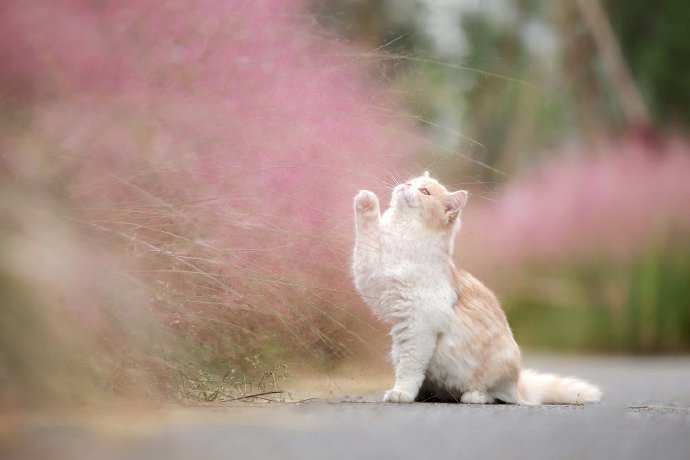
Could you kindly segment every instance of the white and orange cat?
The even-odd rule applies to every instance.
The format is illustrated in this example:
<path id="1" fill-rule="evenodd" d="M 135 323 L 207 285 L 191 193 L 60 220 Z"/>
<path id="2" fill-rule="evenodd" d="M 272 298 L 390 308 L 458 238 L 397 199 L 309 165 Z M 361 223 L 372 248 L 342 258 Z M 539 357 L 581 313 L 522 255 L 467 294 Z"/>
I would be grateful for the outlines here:
<path id="1" fill-rule="evenodd" d="M 460 225 L 461 211 L 468 199 L 467 191 L 450 192 L 426 173 L 422 176 L 394 188 L 389 208 L 381 217 L 378 198 L 371 192 L 362 189 L 355 197 L 356 241 L 354 256 L 354 272 L 357 289 L 366 302 L 379 317 L 392 324 L 392 357 L 395 368 L 395 386 L 384 394 L 384 401 L 401 403 L 430 398 L 468 403 L 493 403 L 498 401 L 515 404 L 569 404 L 600 401 L 602 391 L 585 381 L 526 370 L 521 368 L 521 355 L 498 300 L 489 289 L 467 272 L 457 270 L 452 259 L 454 236 Z"/>

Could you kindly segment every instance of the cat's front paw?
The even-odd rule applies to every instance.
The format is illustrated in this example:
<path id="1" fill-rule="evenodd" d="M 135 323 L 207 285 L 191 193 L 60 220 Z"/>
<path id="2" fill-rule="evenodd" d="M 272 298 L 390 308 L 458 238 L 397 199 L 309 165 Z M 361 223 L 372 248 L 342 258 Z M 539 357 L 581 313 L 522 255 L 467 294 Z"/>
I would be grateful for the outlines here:
<path id="1" fill-rule="evenodd" d="M 355 206 L 355 210 L 359 213 L 364 213 L 375 212 L 378 208 L 379 205 L 377 196 L 373 193 L 369 191 L 365 190 L 360 190 L 354 199 Z"/>
<path id="2" fill-rule="evenodd" d="M 394 388 L 385 392 L 383 402 L 400 403 L 409 403 L 414 402 L 415 396 L 411 393 L 407 391 L 399 389 Z"/>

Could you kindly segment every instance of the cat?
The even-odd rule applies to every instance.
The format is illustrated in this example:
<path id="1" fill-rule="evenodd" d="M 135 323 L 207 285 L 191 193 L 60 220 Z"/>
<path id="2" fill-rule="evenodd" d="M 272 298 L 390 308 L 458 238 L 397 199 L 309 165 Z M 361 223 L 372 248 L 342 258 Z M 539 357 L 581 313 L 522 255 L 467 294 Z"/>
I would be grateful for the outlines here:
<path id="1" fill-rule="evenodd" d="M 381 217 L 378 197 L 370 191 L 362 190 L 354 197 L 356 232 L 353 266 L 356 289 L 376 315 L 391 324 L 392 358 L 395 368 L 395 385 L 383 395 L 386 402 L 405 403 L 430 399 L 482 404 L 498 402 L 527 405 L 552 404 L 574 404 L 600 401 L 602 394 L 598 388 L 585 381 L 522 369 L 521 355 L 498 299 L 487 287 L 469 273 L 456 269 L 453 261 L 454 237 L 461 224 L 461 212 L 468 199 L 467 191 L 450 192 L 427 172 L 422 176 L 394 187 L 389 207 Z"/>

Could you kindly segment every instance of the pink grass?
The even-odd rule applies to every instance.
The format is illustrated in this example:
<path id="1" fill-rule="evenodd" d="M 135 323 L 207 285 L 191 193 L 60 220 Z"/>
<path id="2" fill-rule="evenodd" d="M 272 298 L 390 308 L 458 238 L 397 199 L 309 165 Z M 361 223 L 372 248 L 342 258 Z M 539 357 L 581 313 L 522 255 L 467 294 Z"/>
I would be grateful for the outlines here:
<path id="1" fill-rule="evenodd" d="M 300 2 L 234 2 L 203 0 L 191 3 L 148 4 L 135 1 L 45 1 L 27 3 L 5 2 L 0 8 L 0 80 L 6 113 L 0 128 L 5 138 L 2 182 L 37 215 L 48 215 L 58 233 L 53 241 L 32 240 L 31 251 L 17 253 L 18 262 L 6 261 L 7 269 L 31 285 L 36 316 L 46 309 L 57 312 L 55 327 L 75 335 L 77 347 L 95 350 L 92 359 L 103 367 L 107 383 L 116 375 L 142 374 L 143 381 L 158 381 L 183 360 L 223 373 L 233 367 L 245 367 L 254 353 L 275 354 L 266 360 L 342 356 L 354 341 L 365 342 L 350 325 L 364 321 L 348 309 L 359 304 L 349 280 L 349 253 L 352 239 L 351 198 L 359 188 L 386 181 L 389 172 L 403 165 L 419 145 L 414 128 L 391 115 L 400 109 L 387 91 L 367 76 L 370 69 L 356 58 L 357 52 L 320 29 L 305 12 Z M 177 355 L 179 349 L 158 334 L 201 347 L 193 357 Z M 31 282 L 31 263 L 56 257 L 60 263 L 42 267 L 46 277 Z M 35 228 L 43 220 L 30 218 L 20 236 L 35 231 L 52 239 L 51 229 Z M 26 342 L 16 336 L 12 346 L 22 355 Z M 51 346 L 60 349 L 63 334 L 57 334 Z M 70 284 L 59 283 L 66 273 L 73 273 Z M 62 287 L 58 298 L 50 288 L 57 282 Z M 113 379 L 113 387 L 134 378 Z M 21 212 L 12 202 L 9 214 Z M 74 246 L 64 254 L 59 247 Z"/>
<path id="2" fill-rule="evenodd" d="M 580 260 L 584 258 L 617 259 L 625 260 L 637 255 L 659 240 L 687 235 L 690 229 L 690 154 L 687 144 L 679 140 L 670 141 L 664 147 L 633 140 L 619 142 L 603 144 L 594 151 L 581 154 L 571 152 L 534 170 L 516 177 L 500 191 L 495 201 L 477 213 L 475 221 L 469 220 L 465 230 L 470 251 L 487 266 L 494 264 L 515 267 L 527 262 L 551 263 L 560 260 Z"/>

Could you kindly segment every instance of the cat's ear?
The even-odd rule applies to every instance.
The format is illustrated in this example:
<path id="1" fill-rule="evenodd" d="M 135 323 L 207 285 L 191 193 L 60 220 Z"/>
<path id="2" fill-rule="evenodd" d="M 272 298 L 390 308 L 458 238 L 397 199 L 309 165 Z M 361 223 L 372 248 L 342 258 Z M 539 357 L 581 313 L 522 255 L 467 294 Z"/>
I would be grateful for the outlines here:
<path id="1" fill-rule="evenodd" d="M 446 213 L 451 215 L 459 213 L 466 204 L 468 199 L 468 192 L 464 190 L 462 190 L 455 192 L 451 193 L 447 193 L 445 197 L 445 207 Z"/>
<path id="2" fill-rule="evenodd" d="M 423 177 L 428 178 L 430 177 L 430 175 L 428 170 L 425 170 L 423 176 Z"/>

